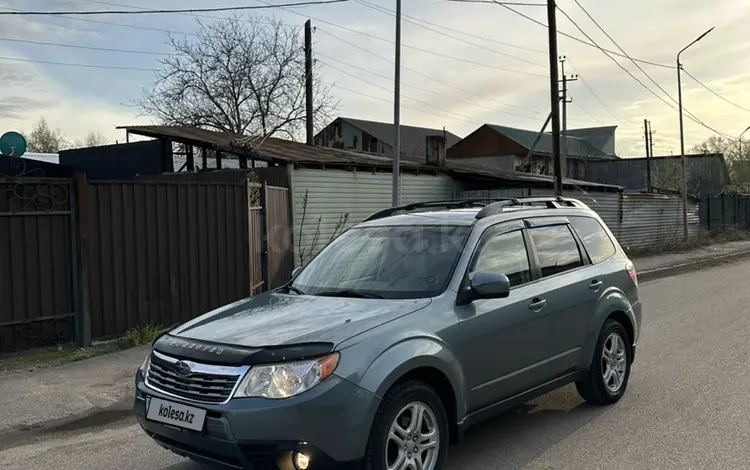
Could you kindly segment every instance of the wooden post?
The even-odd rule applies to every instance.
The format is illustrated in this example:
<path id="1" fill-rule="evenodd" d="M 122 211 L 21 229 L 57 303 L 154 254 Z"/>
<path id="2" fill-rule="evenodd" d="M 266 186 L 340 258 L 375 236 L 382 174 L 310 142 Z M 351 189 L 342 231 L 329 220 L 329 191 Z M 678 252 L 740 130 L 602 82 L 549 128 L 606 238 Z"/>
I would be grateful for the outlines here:
<path id="1" fill-rule="evenodd" d="M 77 248 L 77 256 L 73 258 L 76 269 L 75 276 L 79 282 L 74 284 L 76 290 L 74 294 L 77 299 L 77 342 L 80 347 L 89 347 L 92 340 L 90 302 L 90 221 L 88 187 L 85 173 L 75 173 L 74 178 L 74 200 L 70 202 L 74 205 L 74 209 L 76 216 L 72 222 L 73 226 L 73 243 Z"/>
<path id="2" fill-rule="evenodd" d="M 261 222 L 261 268 L 263 285 L 262 289 L 264 292 L 268 290 L 270 285 L 269 274 L 268 231 L 268 226 L 267 207 L 268 201 L 267 192 L 268 190 L 266 181 L 262 181 L 260 190 Z"/>

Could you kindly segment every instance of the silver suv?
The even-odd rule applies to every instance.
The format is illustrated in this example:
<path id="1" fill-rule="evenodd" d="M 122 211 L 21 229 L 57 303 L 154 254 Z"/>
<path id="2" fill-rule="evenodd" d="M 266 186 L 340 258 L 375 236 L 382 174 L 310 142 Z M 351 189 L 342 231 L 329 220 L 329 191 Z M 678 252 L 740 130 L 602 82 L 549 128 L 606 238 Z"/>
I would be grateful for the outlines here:
<path id="1" fill-rule="evenodd" d="M 155 341 L 152 352 L 137 373 L 135 407 L 140 425 L 160 446 L 204 463 L 256 470 L 313 470 L 339 468 L 365 468 L 369 470 L 438 470 L 444 468 L 450 444 L 460 441 L 466 428 L 503 410 L 572 382 L 587 402 L 605 406 L 617 402 L 625 392 L 641 326 L 641 313 L 635 268 L 600 218 L 580 201 L 560 198 L 521 198 L 489 203 L 474 201 L 424 203 L 387 209 L 375 214 L 338 237 L 279 290 L 238 301 L 179 326 Z"/>

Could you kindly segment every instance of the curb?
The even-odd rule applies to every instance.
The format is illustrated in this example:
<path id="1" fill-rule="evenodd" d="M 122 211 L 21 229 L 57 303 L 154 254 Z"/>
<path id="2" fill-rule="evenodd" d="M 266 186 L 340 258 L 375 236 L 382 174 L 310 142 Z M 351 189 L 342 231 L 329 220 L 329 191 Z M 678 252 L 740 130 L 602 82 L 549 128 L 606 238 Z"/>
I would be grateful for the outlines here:
<path id="1" fill-rule="evenodd" d="M 688 272 L 695 271 L 709 267 L 716 266 L 724 264 L 728 264 L 732 262 L 745 259 L 750 257 L 750 250 L 737 252 L 710 258 L 702 259 L 685 263 L 653 269 L 646 271 L 638 272 L 638 278 L 639 282 L 646 282 Z"/>

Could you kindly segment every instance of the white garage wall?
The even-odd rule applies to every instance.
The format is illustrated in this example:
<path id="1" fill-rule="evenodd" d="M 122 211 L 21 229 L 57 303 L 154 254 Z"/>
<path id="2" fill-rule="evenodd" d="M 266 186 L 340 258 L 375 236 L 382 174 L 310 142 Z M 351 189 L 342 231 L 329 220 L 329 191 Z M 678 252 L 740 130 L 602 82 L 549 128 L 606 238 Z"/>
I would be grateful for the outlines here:
<path id="1" fill-rule="evenodd" d="M 315 254 L 328 243 L 342 215 L 349 213 L 347 228 L 379 210 L 391 206 L 392 198 L 392 174 L 328 169 L 323 170 L 319 169 L 295 168 L 292 173 L 292 182 L 295 266 L 300 265 L 300 247 L 304 253 Z M 456 189 L 453 179 L 443 174 L 434 175 L 422 174 L 402 174 L 401 183 L 401 200 L 403 204 L 425 201 L 453 199 Z M 304 201 L 306 190 L 308 194 L 307 210 L 302 224 Z M 313 244 L 319 217 L 320 221 L 320 233 L 317 242 Z"/>

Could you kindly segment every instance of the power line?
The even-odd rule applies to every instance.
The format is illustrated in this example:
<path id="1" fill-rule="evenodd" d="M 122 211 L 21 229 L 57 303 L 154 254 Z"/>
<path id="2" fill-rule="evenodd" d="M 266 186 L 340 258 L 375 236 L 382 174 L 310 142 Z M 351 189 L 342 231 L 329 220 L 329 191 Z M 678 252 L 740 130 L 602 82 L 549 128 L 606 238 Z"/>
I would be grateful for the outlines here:
<path id="1" fill-rule="evenodd" d="M 135 29 L 140 30 L 157 32 L 178 35 L 198 37 L 197 33 L 178 31 L 160 28 L 155 28 L 151 27 L 112 22 L 108 21 L 96 20 L 88 18 L 80 18 L 76 17 L 59 15 L 53 18 L 63 18 L 68 20 L 113 26 Z M 19 12 L 23 10 L 21 10 L 5 7 L 0 7 L 0 9 Z"/>
<path id="2" fill-rule="evenodd" d="M 509 6 L 509 4 L 496 0 L 489 0 L 485 3 L 493 3 L 502 7 L 532 22 L 545 28 L 548 28 L 548 25 Z M 587 41 L 577 37 L 558 30 L 558 34 L 578 42 L 604 51 L 617 56 L 624 57 L 622 54 L 606 49 L 604 49 L 592 42 Z M 677 67 L 670 65 L 662 64 L 641 59 L 632 59 L 641 63 L 664 68 L 675 69 Z M 444 0 L 450 2 L 461 2 L 466 3 L 466 0 Z M 472 3 L 481 3 L 476 1 Z"/>
<path id="3" fill-rule="evenodd" d="M 589 116 L 592 120 L 601 124 L 603 124 L 601 121 L 594 116 L 576 100 L 572 100 L 572 104 L 576 105 L 579 109 Z"/>
<path id="4" fill-rule="evenodd" d="M 345 91 L 353 94 L 358 95 L 388 104 L 392 104 L 392 101 L 365 93 L 361 91 L 355 90 L 321 80 L 319 82 L 325 85 Z M 448 116 L 408 105 L 402 103 L 401 106 L 404 108 L 411 109 L 425 114 L 442 117 L 448 119 L 457 119 L 456 117 Z M 465 121 L 474 125 L 479 124 L 475 122 Z"/>
<path id="5" fill-rule="evenodd" d="M 461 38 L 421 24 L 413 20 L 412 17 L 407 16 L 402 20 L 435 33 L 455 40 L 478 48 L 499 55 L 517 60 L 534 66 L 541 67 L 546 69 L 546 65 L 535 62 L 516 56 L 499 51 Z M 395 13 L 385 8 L 373 4 L 365 0 L 353 0 L 357 3 L 366 7 L 394 17 Z"/>
<path id="6" fill-rule="evenodd" d="M 674 110 L 679 111 L 676 107 L 646 85 L 631 72 L 621 64 L 604 49 L 599 46 L 567 13 L 559 7 L 557 9 L 588 39 L 619 67 L 624 71 L 640 85 L 661 101 Z M 726 136 L 727 135 L 714 129 L 703 122 L 683 107 L 685 114 L 696 123 L 708 129 L 717 134 Z M 670 99 L 675 100 L 670 96 L 668 95 Z"/>
<path id="7" fill-rule="evenodd" d="M 449 0 L 458 3 L 475 3 L 479 4 L 483 3 L 486 4 L 499 3 L 503 5 L 518 6 L 533 6 L 537 7 L 542 6 L 547 6 L 543 3 L 536 3 L 514 2 L 498 2 L 491 0 Z"/>
<path id="8" fill-rule="evenodd" d="M 241 11 L 254 10 L 261 10 L 275 8 L 285 8 L 318 5 L 323 5 L 343 3 L 351 0 L 311 0 L 291 3 L 274 5 L 270 4 L 250 6 L 214 7 L 204 8 L 176 9 L 122 10 L 97 10 L 77 11 L 73 10 L 67 11 L 22 11 L 0 12 L 0 15 L 9 16 L 50 16 L 73 15 L 133 15 L 156 14 L 194 13 L 211 12 Z"/>
<path id="9" fill-rule="evenodd" d="M 532 48 L 502 41 L 487 37 L 481 36 L 451 28 L 447 26 L 430 22 L 426 20 L 412 16 L 406 15 L 402 13 L 402 17 L 421 22 L 437 28 L 443 29 L 452 32 L 484 41 L 489 42 L 508 47 L 516 48 L 525 51 L 546 54 L 546 51 Z"/>
<path id="10" fill-rule="evenodd" d="M 717 97 L 743 111 L 750 112 L 750 109 L 746 108 L 731 101 L 709 87 L 700 81 L 686 70 L 685 70 L 683 66 L 682 71 L 697 83 L 705 89 Z"/>
<path id="11" fill-rule="evenodd" d="M 452 115 L 454 119 L 459 119 L 472 124 L 479 124 L 471 118 L 471 117 L 456 113 L 451 111 L 414 98 L 401 93 L 401 97 L 428 107 L 433 108 Z M 392 90 L 351 73 L 339 68 L 324 62 L 320 62 L 324 65 L 332 69 L 358 80 L 369 85 L 391 93 Z"/>
<path id="12" fill-rule="evenodd" d="M 50 46 L 68 48 L 89 50 L 110 52 L 123 53 L 149 55 L 163 56 L 176 55 L 182 55 L 180 54 L 175 54 L 164 52 L 158 52 L 142 50 L 135 50 L 111 48 L 77 45 L 65 44 L 59 43 L 38 41 L 9 38 L 0 37 L 0 41 L 18 43 L 46 46 Z"/>
<path id="13" fill-rule="evenodd" d="M 434 75 L 428 74 L 403 66 L 402 69 L 447 87 L 461 92 L 470 95 L 505 106 L 506 106 L 544 116 L 547 114 L 521 107 L 508 103 L 503 102 L 492 98 L 484 96 L 475 92 L 455 86 L 434 77 Z M 317 30 L 341 42 L 349 45 L 365 53 L 380 59 L 392 65 L 392 60 L 384 57 L 367 49 L 357 45 L 323 29 L 317 27 Z"/>
<path id="14" fill-rule="evenodd" d="M 680 104 L 657 82 L 629 55 L 625 51 L 615 40 L 593 17 L 581 4 L 578 0 L 573 0 L 576 4 L 597 27 L 620 51 L 623 55 L 635 65 L 660 91 L 672 100 L 676 104 Z M 568 14 L 563 11 L 562 9 L 558 8 L 566 17 L 570 21 L 578 28 L 578 27 Z"/>
<path id="15" fill-rule="evenodd" d="M 538 116 L 532 116 L 524 115 L 491 107 L 483 104 L 460 99 L 453 96 L 440 93 L 402 81 L 402 84 L 410 88 L 424 92 L 461 103 L 480 108 L 493 112 L 507 114 L 511 116 L 524 118 L 531 120 L 538 121 Z M 356 69 L 374 76 L 387 80 L 392 80 L 393 77 L 375 72 L 353 64 L 345 62 L 317 51 L 316 56 L 324 57 L 328 61 L 332 61 L 346 67 Z M 349 74 L 346 71 L 341 73 Z M 329 64 L 325 64 L 332 68 Z"/>
<path id="16" fill-rule="evenodd" d="M 593 89 L 572 63 L 568 57 L 568 62 L 571 66 L 578 77 L 590 93 L 614 119 L 623 124 L 625 124 L 614 111 Z"/>
<path id="17" fill-rule="evenodd" d="M 0 57 L 0 60 L 44 64 L 51 65 L 75 67 L 120 70 L 134 71 L 153 72 L 157 72 L 157 69 L 156 69 L 116 66 L 111 66 L 92 64 L 85 64 L 38 60 L 27 59 L 7 57 Z"/>
<path id="18" fill-rule="evenodd" d="M 430 50 L 417 47 L 402 43 L 402 47 L 418 51 L 424 53 L 473 65 L 506 72 L 538 77 L 547 78 L 547 75 L 510 69 L 489 64 L 482 63 L 444 54 Z M 292 10 L 281 7 L 279 8 L 293 14 L 315 21 L 319 23 L 328 25 L 351 32 L 392 44 L 396 44 L 394 40 L 385 38 L 341 25 Z M 256 0 L 262 3 L 268 3 L 263 0 Z"/>

